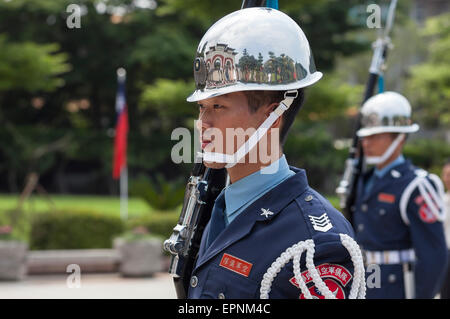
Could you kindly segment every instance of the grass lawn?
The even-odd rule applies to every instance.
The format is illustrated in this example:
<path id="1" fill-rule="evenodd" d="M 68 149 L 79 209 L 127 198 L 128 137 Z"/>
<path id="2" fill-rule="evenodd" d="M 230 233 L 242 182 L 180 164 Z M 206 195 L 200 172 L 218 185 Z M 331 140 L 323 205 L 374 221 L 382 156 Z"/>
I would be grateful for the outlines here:
<path id="1" fill-rule="evenodd" d="M 33 195 L 25 202 L 24 207 L 26 211 L 31 213 L 36 212 L 40 212 L 52 210 L 85 210 L 94 211 L 111 215 L 120 216 L 120 201 L 119 197 L 103 196 L 75 195 L 50 195 L 50 199 L 44 196 Z M 128 203 L 128 213 L 130 217 L 141 216 L 152 212 L 152 208 L 148 206 L 146 202 L 139 198 L 129 198 Z M 0 194 L 0 211 L 16 208 L 17 206 L 19 195 L 15 194 Z"/>
<path id="2" fill-rule="evenodd" d="M 120 216 L 120 201 L 118 197 L 104 196 L 74 195 L 50 195 L 50 200 L 43 196 L 33 195 L 25 202 L 24 207 L 26 211 L 32 213 L 53 210 L 85 210 L 94 211 L 111 215 Z M 129 198 L 128 205 L 128 211 L 129 217 L 136 217 L 152 213 L 154 210 L 143 200 L 139 198 Z M 19 194 L 0 194 L 0 212 L 14 208 L 17 206 Z M 335 196 L 326 196 L 330 203 L 339 210 L 339 199 Z M 181 202 L 180 207 L 174 210 L 174 212 L 180 212 L 181 208 Z"/>

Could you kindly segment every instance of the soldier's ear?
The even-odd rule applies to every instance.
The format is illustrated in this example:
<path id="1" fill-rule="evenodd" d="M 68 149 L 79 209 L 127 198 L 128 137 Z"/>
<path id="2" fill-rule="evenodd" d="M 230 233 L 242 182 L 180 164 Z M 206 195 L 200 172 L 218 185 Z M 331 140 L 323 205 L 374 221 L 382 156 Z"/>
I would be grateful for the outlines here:
<path id="1" fill-rule="evenodd" d="M 266 117 L 268 117 L 270 114 L 271 113 L 278 107 L 279 103 L 277 102 L 269 104 L 265 106 L 264 107 L 264 112 Z"/>
<path id="2" fill-rule="evenodd" d="M 279 103 L 273 103 L 268 106 L 268 111 L 267 116 L 269 116 L 279 105 Z M 272 128 L 279 128 L 281 127 L 281 123 L 282 119 L 283 116 L 279 116 L 275 122 L 273 123 Z"/>

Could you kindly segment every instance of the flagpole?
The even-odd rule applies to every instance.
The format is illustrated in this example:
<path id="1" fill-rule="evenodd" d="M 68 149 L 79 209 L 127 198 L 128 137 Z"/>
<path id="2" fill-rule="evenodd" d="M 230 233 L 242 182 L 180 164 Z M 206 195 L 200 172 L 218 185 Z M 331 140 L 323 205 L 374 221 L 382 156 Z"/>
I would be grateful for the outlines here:
<path id="1" fill-rule="evenodd" d="M 127 220 L 128 216 L 128 177 L 127 166 L 125 165 L 121 171 L 120 178 L 120 215 L 122 219 L 123 220 Z"/>
<path id="2" fill-rule="evenodd" d="M 125 160 L 124 166 L 121 168 L 120 173 L 120 216 L 122 220 L 127 220 L 128 216 L 128 177 L 127 164 Z M 118 68 L 117 71 L 117 75 L 119 83 L 121 83 L 125 85 L 126 74 L 126 70 L 123 68 Z"/>

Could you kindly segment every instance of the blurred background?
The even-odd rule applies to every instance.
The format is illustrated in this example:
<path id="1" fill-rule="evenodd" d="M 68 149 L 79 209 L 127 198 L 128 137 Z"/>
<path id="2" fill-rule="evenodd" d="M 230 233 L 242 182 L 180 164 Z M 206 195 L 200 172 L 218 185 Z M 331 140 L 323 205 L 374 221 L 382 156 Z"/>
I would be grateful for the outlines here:
<path id="1" fill-rule="evenodd" d="M 192 69 L 197 44 L 210 25 L 223 16 L 240 8 L 242 1 L 169 0 L 0 0 L 0 242 L 13 239 L 26 243 L 28 260 L 27 274 L 65 272 L 66 268 L 50 267 L 59 257 L 45 255 L 45 251 L 93 249 L 119 249 L 113 240 L 120 236 L 129 242 L 141 239 L 160 240 L 168 237 L 179 216 L 185 186 L 192 164 L 174 164 L 171 159 L 171 149 L 178 141 L 171 141 L 171 133 L 177 126 L 192 129 L 198 107 L 184 101 L 194 88 Z M 372 55 L 371 43 L 376 40 L 379 31 L 367 27 L 367 5 L 374 3 L 381 7 L 383 25 L 389 1 L 298 0 L 280 1 L 280 9 L 299 23 L 310 41 L 317 68 L 324 73 L 323 79 L 306 91 L 306 102 L 291 130 L 285 149 L 289 164 L 307 169 L 310 186 L 327 195 L 334 205 L 339 205 L 334 191 L 342 174 Z M 398 5 L 391 37 L 393 46 L 388 56 L 385 74 L 385 89 L 399 92 L 408 97 L 413 107 L 413 119 L 421 125 L 421 130 L 410 137 L 404 153 L 417 165 L 439 175 L 443 164 L 450 154 L 450 4 L 447 0 L 401 0 Z M 119 182 L 112 178 L 113 148 L 117 115 L 115 108 L 117 85 L 116 70 L 121 67 L 127 70 L 126 93 L 129 121 L 127 161 L 129 186 L 128 214 L 126 218 L 120 215 Z M 118 256 L 113 254 L 107 266 L 81 266 L 82 271 L 119 271 Z M 80 7 L 79 27 L 70 28 L 71 3 Z M 157 271 L 167 269 L 166 255 Z"/>

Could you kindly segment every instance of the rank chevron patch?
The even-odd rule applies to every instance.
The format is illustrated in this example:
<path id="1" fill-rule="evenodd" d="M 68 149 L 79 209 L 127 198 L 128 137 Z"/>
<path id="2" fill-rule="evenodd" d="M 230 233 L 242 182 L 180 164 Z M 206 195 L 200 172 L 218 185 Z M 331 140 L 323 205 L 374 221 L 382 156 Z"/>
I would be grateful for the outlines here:
<path id="1" fill-rule="evenodd" d="M 309 215 L 308 216 L 313 226 L 314 230 L 324 232 L 326 232 L 332 228 L 333 226 L 330 221 L 328 215 L 325 213 L 318 217 Z"/>

